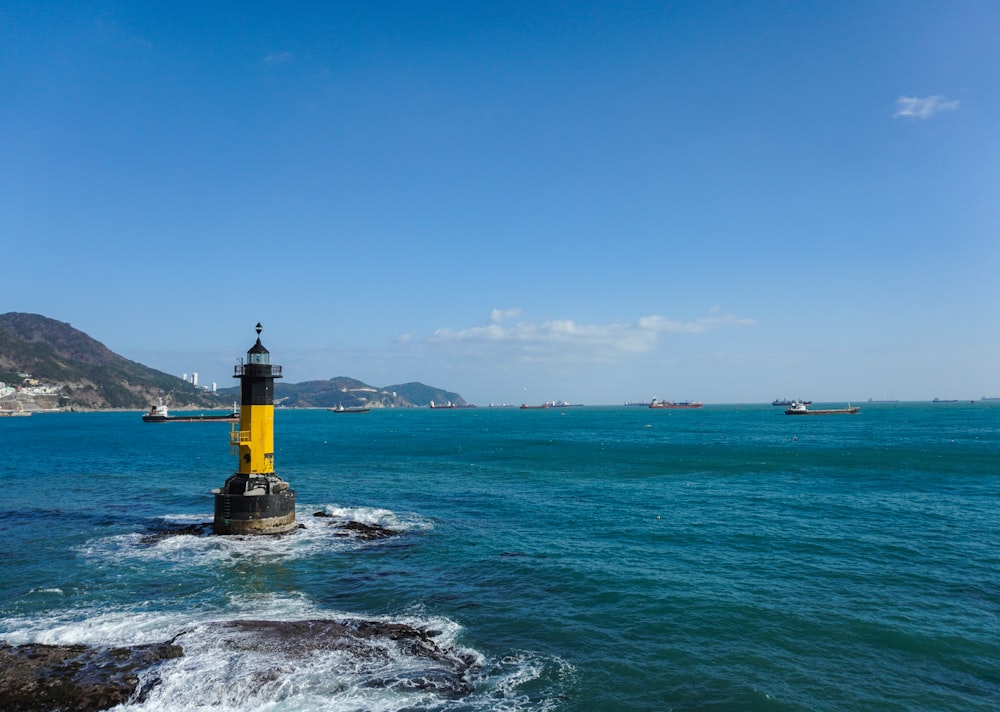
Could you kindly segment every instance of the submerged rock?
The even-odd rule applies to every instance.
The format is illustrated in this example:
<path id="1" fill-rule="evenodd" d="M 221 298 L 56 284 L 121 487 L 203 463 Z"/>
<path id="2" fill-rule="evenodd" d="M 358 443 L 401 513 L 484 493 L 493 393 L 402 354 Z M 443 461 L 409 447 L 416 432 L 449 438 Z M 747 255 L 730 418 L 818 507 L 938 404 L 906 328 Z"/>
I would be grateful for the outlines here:
<path id="1" fill-rule="evenodd" d="M 337 525 L 337 528 L 343 531 L 339 536 L 353 536 L 356 538 L 364 540 L 372 540 L 386 538 L 397 535 L 400 532 L 378 525 L 351 521 Z"/>
<path id="2" fill-rule="evenodd" d="M 340 522 L 332 525 L 344 532 L 337 534 L 344 537 L 352 536 L 357 539 L 366 540 L 373 540 L 391 537 L 399 534 L 398 531 L 379 525 L 354 521 Z M 329 513 L 318 511 L 312 515 L 318 518 L 334 518 Z"/>
<path id="3" fill-rule="evenodd" d="M 141 543 L 145 545 L 153 545 L 164 539 L 174 536 L 186 535 L 195 536 L 206 536 L 210 534 L 212 522 L 202 523 L 168 528 L 147 533 L 142 536 Z"/>

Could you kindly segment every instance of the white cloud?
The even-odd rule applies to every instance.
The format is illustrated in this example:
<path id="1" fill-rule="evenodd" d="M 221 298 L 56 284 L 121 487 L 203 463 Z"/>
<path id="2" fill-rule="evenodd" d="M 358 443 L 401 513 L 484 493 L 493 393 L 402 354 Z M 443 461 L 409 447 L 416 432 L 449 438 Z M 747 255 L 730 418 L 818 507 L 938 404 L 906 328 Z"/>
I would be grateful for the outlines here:
<path id="1" fill-rule="evenodd" d="M 638 324 L 643 328 L 660 333 L 701 333 L 711 330 L 731 326 L 748 326 L 756 323 L 754 319 L 736 317 L 732 315 L 723 315 L 719 313 L 717 308 L 713 308 L 708 316 L 687 322 L 680 322 L 659 316 L 640 317 Z"/>
<path id="2" fill-rule="evenodd" d="M 956 110 L 959 105 L 959 100 L 950 100 L 938 95 L 923 98 L 902 96 L 898 98 L 896 102 L 897 110 L 893 117 L 917 118 L 926 119 L 941 111 Z"/>
<path id="3" fill-rule="evenodd" d="M 438 329 L 420 344 L 410 343 L 417 346 L 438 347 L 461 350 L 465 353 L 496 357 L 502 354 L 524 361 L 548 361 L 552 360 L 606 362 L 627 354 L 650 353 L 657 345 L 661 334 L 696 334 L 716 329 L 753 325 L 755 320 L 723 314 L 714 306 L 707 316 L 691 321 L 679 321 L 656 315 L 642 317 L 633 322 L 601 324 L 579 324 L 571 320 L 522 321 L 506 324 L 507 319 L 518 316 L 521 310 L 492 310 L 490 324 L 457 329 L 448 327 Z"/>
<path id="4" fill-rule="evenodd" d="M 268 54 L 264 59 L 265 64 L 274 65 L 290 62 L 293 58 L 293 54 L 289 52 L 279 52 Z"/>
<path id="5" fill-rule="evenodd" d="M 508 310 L 493 309 L 490 316 L 491 322 L 499 324 L 511 318 L 515 318 L 521 314 L 521 309 L 506 309 Z"/>

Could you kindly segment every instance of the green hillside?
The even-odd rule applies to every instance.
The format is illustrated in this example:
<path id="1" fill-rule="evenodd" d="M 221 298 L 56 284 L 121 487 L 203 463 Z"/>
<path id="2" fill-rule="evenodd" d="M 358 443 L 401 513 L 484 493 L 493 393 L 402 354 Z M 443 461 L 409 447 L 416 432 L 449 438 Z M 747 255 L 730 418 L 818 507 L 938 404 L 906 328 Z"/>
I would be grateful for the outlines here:
<path id="1" fill-rule="evenodd" d="M 47 386 L 53 393 L 34 397 L 41 408 L 104 409 L 143 409 L 163 397 L 175 408 L 194 407 L 223 407 L 225 402 L 218 396 L 176 377 L 129 360 L 116 354 L 99 342 L 68 324 L 35 314 L 13 312 L 0 315 L 0 381 L 22 387 L 29 382 Z"/>
<path id="2" fill-rule="evenodd" d="M 124 358 L 69 324 L 35 314 L 11 312 L 0 315 L 0 382 L 24 388 L 30 383 L 44 387 L 45 395 L 17 393 L 0 400 L 0 408 L 10 408 L 19 403 L 30 409 L 145 409 L 162 398 L 173 408 L 224 408 L 239 399 L 239 385 L 213 393 L 176 377 Z M 430 403 L 468 405 L 459 394 L 416 382 L 376 388 L 356 379 L 340 376 L 328 380 L 297 383 L 275 382 L 275 404 L 287 407 L 423 407 Z"/>

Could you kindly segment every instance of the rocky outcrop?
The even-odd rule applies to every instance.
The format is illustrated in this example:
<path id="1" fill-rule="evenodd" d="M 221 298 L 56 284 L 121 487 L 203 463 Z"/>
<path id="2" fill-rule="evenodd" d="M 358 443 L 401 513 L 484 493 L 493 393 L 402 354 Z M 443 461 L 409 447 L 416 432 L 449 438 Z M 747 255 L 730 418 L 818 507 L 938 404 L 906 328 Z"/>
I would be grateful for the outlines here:
<path id="1" fill-rule="evenodd" d="M 472 692 L 469 674 L 478 664 L 474 656 L 436 643 L 435 632 L 402 623 L 357 619 L 288 621 L 240 620 L 200 624 L 189 631 L 182 631 L 170 642 L 114 648 L 79 645 L 50 645 L 34 644 L 13 646 L 0 644 L 0 708 L 6 712 L 87 712 L 104 710 L 126 702 L 142 702 L 161 681 L 159 671 L 164 661 L 185 655 L 182 646 L 174 643 L 190 633 L 217 640 L 216 656 L 229 656 L 248 651 L 260 651 L 283 662 L 273 671 L 294 669 L 298 661 L 307 661 L 323 651 L 343 651 L 357 661 L 385 661 L 389 647 L 414 662 L 387 676 L 378 675 L 368 679 L 366 684 L 393 687 L 402 684 L 408 689 L 425 690 L 446 697 L 460 697 Z"/>
<path id="2" fill-rule="evenodd" d="M 350 537 L 364 541 L 368 541 L 386 538 L 398 535 L 398 531 L 376 524 L 372 524 L 354 521 L 338 521 L 332 525 L 339 530 L 336 535 L 343 537 Z M 318 511 L 313 514 L 314 517 L 333 519 L 331 515 L 322 511 Z"/>
<path id="3" fill-rule="evenodd" d="M 170 643 L 109 648 L 74 645 L 63 646 L 35 644 L 14 646 L 0 645 L 0 708 L 8 712 L 88 712 L 106 709 L 133 699 L 141 701 L 149 690 L 159 682 L 154 670 L 161 661 L 183 655 L 182 648 Z M 146 672 L 143 688 L 139 688 L 140 674 Z"/>
<path id="4" fill-rule="evenodd" d="M 401 654 L 418 663 L 407 675 L 406 687 L 415 690 L 427 690 L 449 697 L 469 694 L 472 690 L 467 673 L 478 664 L 472 656 L 438 645 L 434 638 L 435 633 L 408 624 L 358 619 L 339 620 L 308 620 L 291 622 L 236 620 L 218 624 L 227 632 L 226 644 L 237 650 L 255 650 L 281 656 L 286 660 L 309 657 L 320 651 L 341 651 L 349 653 L 355 660 L 380 662 L 385 659 L 387 644 L 397 648 Z M 398 672 L 390 679 L 369 679 L 368 684 L 388 687 L 400 685 Z"/>

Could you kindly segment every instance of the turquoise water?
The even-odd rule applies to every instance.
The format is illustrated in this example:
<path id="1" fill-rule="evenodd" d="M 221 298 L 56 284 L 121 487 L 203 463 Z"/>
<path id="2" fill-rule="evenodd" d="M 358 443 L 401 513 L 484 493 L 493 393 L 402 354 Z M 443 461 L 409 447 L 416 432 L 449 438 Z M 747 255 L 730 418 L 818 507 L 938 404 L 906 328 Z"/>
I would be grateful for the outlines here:
<path id="1" fill-rule="evenodd" d="M 788 417 L 772 406 L 708 406 L 696 411 L 656 411 L 632 407 L 549 409 L 389 410 L 358 414 L 278 410 L 275 429 L 277 470 L 298 492 L 298 519 L 306 527 L 279 539 L 176 535 L 150 543 L 142 536 L 165 527 L 211 521 L 212 494 L 236 466 L 224 424 L 142 424 L 138 413 L 50 414 L 0 420 L 7 486 L 0 508 L 4 536 L 0 564 L 0 639 L 10 642 L 121 644 L 162 641 L 181 634 L 186 656 L 165 668 L 161 687 L 138 709 L 329 710 L 994 710 L 1000 690 L 1000 403 L 864 404 L 858 416 Z M 476 657 L 471 694 L 454 698 L 422 690 L 370 685 L 371 676 L 405 676 L 418 663 L 391 651 L 375 673 L 337 655 L 301 660 L 231 655 L 198 624 L 237 618 L 307 619 L 345 616 L 412 623 L 435 630 L 438 640 Z M 395 538 L 366 542 L 334 536 L 329 521 L 373 522 L 400 532 Z M 247 682 L 261 668 L 279 680 L 263 687 Z"/>

